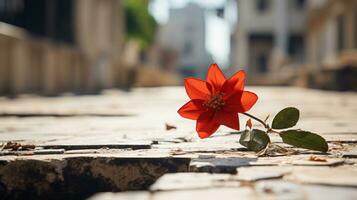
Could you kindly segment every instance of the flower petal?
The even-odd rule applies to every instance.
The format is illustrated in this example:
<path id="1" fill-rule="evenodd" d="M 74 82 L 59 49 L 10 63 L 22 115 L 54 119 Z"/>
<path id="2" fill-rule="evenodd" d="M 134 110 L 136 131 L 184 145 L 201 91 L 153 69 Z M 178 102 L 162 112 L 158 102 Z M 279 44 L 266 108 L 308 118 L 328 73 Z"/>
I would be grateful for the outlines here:
<path id="1" fill-rule="evenodd" d="M 215 119 L 218 124 L 224 125 L 230 128 L 234 129 L 239 130 L 239 121 L 238 114 L 233 112 L 229 112 L 221 111 L 215 114 Z"/>
<path id="2" fill-rule="evenodd" d="M 191 99 L 200 99 L 205 100 L 209 97 L 211 93 L 209 89 L 208 90 L 208 86 L 207 82 L 199 79 L 193 78 L 185 78 L 184 82 L 185 86 L 186 92 L 190 98 Z"/>
<path id="3" fill-rule="evenodd" d="M 206 113 L 202 113 L 198 119 L 196 125 L 196 130 L 198 134 L 201 139 L 206 138 L 210 136 L 218 129 L 220 125 L 214 120 L 214 117 L 215 113 L 213 112 L 204 112 Z"/>
<path id="4" fill-rule="evenodd" d="M 220 69 L 217 64 L 213 64 L 209 67 L 206 79 L 208 83 L 210 83 L 213 87 L 214 91 L 213 92 L 215 93 L 220 91 L 222 86 L 224 83 L 226 79 L 223 73 Z"/>
<path id="5" fill-rule="evenodd" d="M 244 91 L 242 96 L 241 99 L 241 103 L 244 110 L 244 112 L 245 112 L 251 109 L 251 107 L 255 104 L 258 99 L 258 97 L 255 93 L 248 91 Z"/>
<path id="6" fill-rule="evenodd" d="M 254 93 L 247 91 L 241 91 L 243 92 L 238 92 L 232 95 L 226 102 L 226 104 L 224 108 L 225 111 L 234 112 L 238 112 L 242 113 L 248 111 L 256 102 L 258 98 L 258 96 Z"/>
<path id="7" fill-rule="evenodd" d="M 225 95 L 226 100 L 227 99 L 232 95 L 238 91 L 243 91 L 244 89 L 244 83 L 246 74 L 245 73 L 243 70 L 240 70 L 231 77 L 225 81 L 224 85 L 222 87 L 222 91 Z"/>
<path id="8" fill-rule="evenodd" d="M 205 109 L 202 104 L 205 102 L 202 100 L 196 99 L 188 102 L 179 109 L 178 112 L 182 117 L 190 119 L 197 120 L 201 114 L 205 111 Z"/>

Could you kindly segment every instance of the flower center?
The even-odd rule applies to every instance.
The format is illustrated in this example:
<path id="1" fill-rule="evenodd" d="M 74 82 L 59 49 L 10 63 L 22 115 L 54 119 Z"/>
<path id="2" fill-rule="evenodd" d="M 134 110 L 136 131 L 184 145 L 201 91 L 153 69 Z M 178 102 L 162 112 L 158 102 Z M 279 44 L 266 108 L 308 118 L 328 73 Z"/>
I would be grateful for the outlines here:
<path id="1" fill-rule="evenodd" d="M 218 94 L 211 96 L 211 98 L 203 103 L 203 107 L 204 106 L 210 109 L 217 111 L 221 110 L 225 104 L 225 103 L 223 99 L 223 95 L 222 93 L 218 93 Z"/>

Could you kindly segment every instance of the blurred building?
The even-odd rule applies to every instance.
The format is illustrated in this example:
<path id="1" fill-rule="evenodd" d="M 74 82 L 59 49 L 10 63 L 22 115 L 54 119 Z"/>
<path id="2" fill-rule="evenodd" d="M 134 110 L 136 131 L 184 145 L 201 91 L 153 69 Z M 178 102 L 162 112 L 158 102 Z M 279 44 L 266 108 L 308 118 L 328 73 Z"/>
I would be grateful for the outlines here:
<path id="1" fill-rule="evenodd" d="M 203 77 L 207 67 L 212 62 L 212 58 L 207 51 L 205 46 L 206 34 L 206 26 L 205 22 L 204 9 L 193 3 L 189 3 L 184 8 L 174 9 L 170 9 L 170 14 L 168 22 L 162 27 L 159 34 L 160 44 L 163 48 L 172 50 L 177 52 L 178 62 L 177 64 L 179 72 L 184 76 L 194 76 Z"/>
<path id="2" fill-rule="evenodd" d="M 243 68 L 248 71 L 249 81 L 256 84 L 283 84 L 290 81 L 291 76 L 294 76 L 295 72 L 300 64 L 304 61 L 305 49 L 305 41 L 304 37 L 306 28 L 306 17 L 307 9 L 305 0 L 249 0 L 237 0 L 238 12 L 238 18 L 237 27 L 232 36 L 232 44 L 231 61 L 234 72 L 238 69 Z"/>
<path id="3" fill-rule="evenodd" d="M 124 84 L 126 76 L 120 63 L 123 43 L 123 10 L 120 0 L 98 0 L 94 1 L 80 0 L 0 0 L 0 93 L 7 93 L 14 94 L 26 92 L 37 92 L 47 94 L 57 94 L 63 92 L 92 92 L 104 88 L 120 86 Z"/>
<path id="4" fill-rule="evenodd" d="M 326 89 L 345 90 L 357 90 L 357 0 L 293 0 L 289 1 L 281 0 L 256 0 L 250 1 L 238 0 L 238 22 L 237 27 L 232 36 L 232 60 L 233 72 L 239 67 L 245 68 L 250 76 L 248 80 L 254 84 L 275 84 L 296 85 Z"/>
<path id="5" fill-rule="evenodd" d="M 309 86 L 328 89 L 347 90 L 357 90 L 357 0 L 310 0 L 308 6 L 308 24 L 306 37 L 307 45 L 305 72 L 305 84 Z"/>

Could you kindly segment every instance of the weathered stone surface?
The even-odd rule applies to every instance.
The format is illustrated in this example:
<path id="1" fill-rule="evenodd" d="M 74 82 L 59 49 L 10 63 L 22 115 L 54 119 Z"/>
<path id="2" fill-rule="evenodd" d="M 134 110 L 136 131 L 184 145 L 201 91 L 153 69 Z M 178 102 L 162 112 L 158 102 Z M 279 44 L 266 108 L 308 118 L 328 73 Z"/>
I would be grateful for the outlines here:
<path id="1" fill-rule="evenodd" d="M 109 91 L 101 95 L 83 96 L 69 96 L 46 98 L 34 96 L 27 96 L 12 100 L 4 98 L 0 99 L 0 113 L 12 113 L 15 117 L 2 117 L 0 121 L 0 141 L 21 140 L 43 145 L 54 142 L 58 144 L 75 143 L 79 141 L 90 143 L 94 141 L 110 144 L 117 141 L 130 140 L 169 140 L 177 138 L 185 138 L 193 142 L 200 141 L 195 132 L 195 125 L 193 121 L 183 119 L 177 115 L 177 110 L 187 99 L 184 89 L 179 87 L 136 89 L 129 93 L 118 91 Z M 262 118 L 269 114 L 273 115 L 286 106 L 295 106 L 301 110 L 301 118 L 296 127 L 325 135 L 335 141 L 341 140 L 346 141 L 356 137 L 356 132 L 357 126 L 355 122 L 357 95 L 353 93 L 340 93 L 294 88 L 268 87 L 253 87 L 248 89 L 253 91 L 259 95 L 259 100 L 250 112 Z M 72 113 L 73 117 L 54 117 L 40 116 L 17 118 L 16 113 L 45 113 L 49 114 L 62 113 Z M 133 115 L 120 117 L 110 116 L 106 117 L 94 116 L 81 116 L 81 113 L 89 113 L 101 115 L 108 114 L 118 115 L 129 113 Z M 230 129 L 222 128 L 214 136 L 227 135 Z M 177 130 L 166 131 L 165 122 L 176 126 Z M 203 141 L 208 143 L 212 140 L 225 140 L 225 137 L 215 137 Z M 246 122 L 247 117 L 240 115 L 241 122 Z M 239 134 L 229 139 L 238 141 Z M 253 121 L 253 125 L 260 127 L 259 123 Z M 335 111 L 339 112 L 338 117 Z M 224 147 L 223 143 L 219 147 Z"/>
<path id="2" fill-rule="evenodd" d="M 34 153 L 36 155 L 41 155 L 56 154 L 61 154 L 65 153 L 65 149 L 37 149 L 39 150 L 34 150 L 33 154 Z"/>
<path id="3" fill-rule="evenodd" d="M 332 187 L 328 186 L 308 185 L 302 185 L 285 181 L 264 181 L 257 184 L 252 188 L 248 187 L 230 188 L 232 187 L 222 188 L 210 188 L 195 190 L 162 191 L 156 192 L 133 192 L 111 193 L 101 193 L 94 196 L 88 200 L 141 200 L 180 199 L 186 199 L 190 200 L 201 199 L 212 199 L 223 198 L 228 200 L 239 199 L 301 199 L 318 200 L 322 199 L 331 200 L 337 199 L 346 200 L 352 200 L 356 198 L 357 194 L 357 190 L 354 188 Z"/>
<path id="4" fill-rule="evenodd" d="M 352 200 L 357 198 L 357 192 L 356 188 L 344 187 L 333 187 L 329 186 L 311 185 L 304 185 L 303 188 L 307 199 L 316 200 L 324 199 L 325 200 L 333 200 L 337 199 L 344 200 Z"/>
<path id="5" fill-rule="evenodd" d="M 257 161 L 257 158 L 241 157 L 236 157 L 234 158 L 215 158 L 201 159 L 203 158 L 192 159 L 191 163 L 190 164 L 190 171 L 193 172 L 201 172 L 220 173 L 229 173 L 233 174 L 237 173 L 236 168 L 239 167 L 253 165 L 250 163 Z"/>
<path id="6" fill-rule="evenodd" d="M 275 180 L 273 181 L 266 181 L 258 182 L 255 187 L 255 192 L 256 198 L 261 199 L 307 199 L 311 200 L 328 199 L 334 199 L 351 200 L 357 198 L 357 190 L 353 188 L 347 188 L 326 186 L 310 185 L 303 185 L 291 182 L 285 181 Z"/>
<path id="7" fill-rule="evenodd" d="M 57 144 L 45 145 L 39 146 L 45 149 L 58 149 L 73 150 L 92 149 L 110 148 L 111 149 L 131 149 L 135 150 L 140 149 L 150 149 L 151 147 L 152 142 L 148 141 L 144 142 L 140 142 L 139 141 L 135 142 L 131 142 L 113 143 L 97 144 L 99 143 L 93 144 L 67 144 Z"/>
<path id="8" fill-rule="evenodd" d="M 323 168 L 319 167 L 321 168 L 311 168 L 295 169 L 291 177 L 291 180 L 297 181 L 302 183 L 315 184 L 329 185 L 338 186 L 342 186 L 357 187 L 357 172 L 356 168 Z"/>
<path id="9" fill-rule="evenodd" d="M 281 178 L 289 171 L 280 170 L 282 171 L 272 170 L 267 167 L 261 168 L 255 168 L 243 167 L 238 169 L 237 179 L 241 181 L 255 181 L 269 179 L 276 179 Z"/>
<path id="10" fill-rule="evenodd" d="M 227 187 L 229 188 L 214 188 L 195 190 L 190 190 L 190 192 L 184 190 L 180 190 L 168 192 L 159 192 L 154 194 L 153 197 L 154 200 L 165 200 L 169 199 L 174 200 L 184 200 L 182 199 L 189 200 L 203 199 L 208 200 L 217 200 L 217 198 L 221 199 L 230 200 L 236 200 L 237 198 L 245 200 L 246 199 L 250 199 L 253 193 L 252 189 L 246 187 L 242 188 L 233 188 Z"/>
<path id="11" fill-rule="evenodd" d="M 152 196 L 150 192 L 128 192 L 114 193 L 107 192 L 103 193 L 99 193 L 87 199 L 90 200 L 148 200 L 152 199 Z"/>
<path id="12" fill-rule="evenodd" d="M 355 152 L 347 152 L 343 153 L 343 157 L 346 158 L 357 158 L 357 151 L 353 151 Z"/>
<path id="13" fill-rule="evenodd" d="M 210 158 L 193 158 L 190 164 L 190 171 L 195 172 L 200 172 L 223 173 L 237 173 L 236 169 L 239 167 L 258 166 L 280 166 L 289 165 L 323 166 L 331 166 L 338 165 L 344 163 L 344 159 L 338 158 L 326 158 L 326 161 L 322 162 L 316 161 L 309 161 L 310 155 L 293 155 L 289 156 L 267 157 L 251 157 L 247 156 L 243 157 L 231 157 L 227 156 L 218 157 Z"/>
<path id="14" fill-rule="evenodd" d="M 318 166 L 332 166 L 342 164 L 344 161 L 344 159 L 336 158 L 326 158 L 326 161 L 312 161 L 307 159 L 305 160 L 296 160 L 292 162 L 293 165 L 297 165 Z"/>
<path id="15" fill-rule="evenodd" d="M 295 155 L 277 154 L 276 157 L 259 157 L 253 152 L 248 151 L 238 143 L 239 134 L 231 134 L 231 129 L 222 127 L 211 137 L 204 140 L 199 139 L 195 130 L 195 122 L 181 118 L 176 110 L 188 100 L 182 87 L 169 87 L 167 88 L 155 88 L 135 89 L 129 93 L 113 90 L 94 96 L 67 96 L 47 98 L 35 96 L 26 96 L 16 99 L 0 98 L 0 142 L 15 141 L 20 143 L 36 145 L 36 149 L 29 151 L 0 150 L 0 189 L 1 199 L 78 199 L 86 197 L 96 192 L 104 192 L 148 189 L 155 180 L 165 173 L 193 172 L 230 173 L 220 175 L 231 178 L 221 180 L 212 174 L 199 174 L 192 182 L 189 190 L 178 184 L 165 185 L 167 190 L 135 193 L 106 194 L 112 198 L 129 199 L 133 197 L 144 199 L 148 196 L 152 199 L 214 199 L 221 198 L 230 199 L 239 197 L 249 199 L 276 196 L 265 194 L 274 191 L 279 198 L 298 197 L 294 191 L 299 191 L 318 200 L 315 191 L 322 192 L 321 197 L 334 196 L 328 190 L 346 194 L 338 196 L 346 199 L 355 193 L 350 189 L 355 187 L 354 174 L 357 162 L 352 153 L 357 151 L 357 126 L 356 121 L 357 93 L 339 93 L 304 89 L 300 88 L 264 87 L 247 88 L 259 94 L 259 101 L 249 112 L 263 118 L 269 114 L 273 116 L 284 107 L 295 106 L 301 110 L 301 118 L 296 127 L 318 133 L 329 141 L 330 151 L 326 154 L 294 148 L 301 154 Z M 268 187 L 267 179 L 278 181 L 270 184 L 277 187 L 265 190 L 258 190 L 260 182 Z M 271 134 L 271 140 L 288 149 L 292 147 L 281 143 L 281 138 L 275 134 Z M 324 161 L 315 161 L 308 158 L 313 154 L 322 157 Z M 242 129 L 248 117 L 239 114 Z M 178 128 L 166 131 L 166 123 Z M 263 128 L 260 124 L 253 121 L 254 128 Z M 288 188 L 288 193 L 280 192 L 279 188 Z M 313 171 L 323 169 L 319 172 Z"/>
<path id="16" fill-rule="evenodd" d="M 1 191 L 1 196 L 5 199 L 81 199 L 97 192 L 106 191 L 118 191 L 147 189 L 154 181 L 165 173 L 176 172 L 183 172 L 188 170 L 188 166 L 189 160 L 182 158 L 171 158 L 165 157 L 157 158 L 133 158 L 82 156 L 73 156 L 57 159 L 15 158 L 11 160 L 2 160 L 0 167 L 0 185 L 4 187 Z"/>
<path id="17" fill-rule="evenodd" d="M 239 182 L 236 176 L 227 174 L 220 174 L 198 173 L 172 173 L 170 174 L 166 174 L 157 180 L 150 188 L 151 191 L 158 191 L 181 190 L 187 190 L 207 188 L 214 188 L 225 187 L 229 186 L 230 187 L 239 186 Z"/>
<path id="18" fill-rule="evenodd" d="M 251 199 L 253 192 L 250 188 L 208 188 L 206 189 L 192 190 L 188 191 L 184 190 L 164 191 L 152 193 L 146 192 L 134 192 L 112 193 L 103 193 L 93 196 L 88 200 L 150 200 L 165 200 L 169 199 L 174 200 L 194 200 L 199 199 L 212 200 L 216 200 L 218 197 L 227 200 L 233 200 L 238 198 L 243 200 L 247 199 Z"/>
<path id="19" fill-rule="evenodd" d="M 299 184 L 291 182 L 278 180 L 269 181 L 264 181 L 258 182 L 255 186 L 255 194 L 258 199 L 304 199 L 305 195 L 303 189 Z"/>

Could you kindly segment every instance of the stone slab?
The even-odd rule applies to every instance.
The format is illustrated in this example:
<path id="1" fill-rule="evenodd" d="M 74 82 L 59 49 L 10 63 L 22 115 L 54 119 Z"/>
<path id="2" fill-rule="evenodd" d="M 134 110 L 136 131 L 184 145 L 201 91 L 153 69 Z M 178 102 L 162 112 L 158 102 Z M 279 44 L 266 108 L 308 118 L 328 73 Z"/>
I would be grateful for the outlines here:
<path id="1" fill-rule="evenodd" d="M 344 152 L 342 156 L 344 158 L 357 158 L 357 151 L 354 151 L 350 152 Z"/>
<path id="2" fill-rule="evenodd" d="M 220 174 L 198 173 L 174 173 L 170 174 L 166 174 L 157 180 L 150 188 L 151 191 L 158 191 L 181 190 L 190 190 L 194 189 L 213 188 L 227 187 L 227 186 L 231 187 L 235 187 L 239 186 L 239 182 L 235 176 L 227 174 Z"/>
<path id="3" fill-rule="evenodd" d="M 244 167 L 237 169 L 238 171 L 237 175 L 237 179 L 241 181 L 254 181 L 270 179 L 277 179 L 281 178 L 286 174 L 289 172 L 284 170 L 279 171 L 275 170 L 271 170 L 269 167 L 259 168 L 255 168 Z"/>
<path id="4" fill-rule="evenodd" d="M 261 181 L 251 187 L 243 186 L 245 187 L 232 187 L 210 188 L 198 189 L 176 190 L 149 192 L 131 192 L 109 193 L 101 193 L 93 196 L 88 200 L 150 200 L 172 199 L 177 200 L 185 199 L 189 200 L 204 199 L 212 199 L 223 198 L 228 200 L 239 199 L 300 199 L 318 200 L 322 199 L 331 200 L 337 199 L 346 200 L 352 200 L 357 198 L 357 190 L 354 188 L 349 188 L 325 186 L 313 185 L 303 185 L 287 181 L 277 180 L 272 181 Z"/>
<path id="5" fill-rule="evenodd" d="M 151 147 L 152 142 L 127 142 L 125 143 L 121 143 L 97 144 L 72 144 L 58 144 L 46 145 L 38 146 L 46 149 L 57 149 L 74 150 L 93 149 L 109 148 L 110 149 L 131 149 L 135 150 L 140 149 L 150 149 Z"/>
<path id="6" fill-rule="evenodd" d="M 346 168 L 323 168 L 319 168 L 299 169 L 295 169 L 292 174 L 291 179 L 292 180 L 303 183 L 311 184 L 315 184 L 328 185 L 338 186 L 357 187 L 357 169 L 355 168 L 350 169 Z"/>

